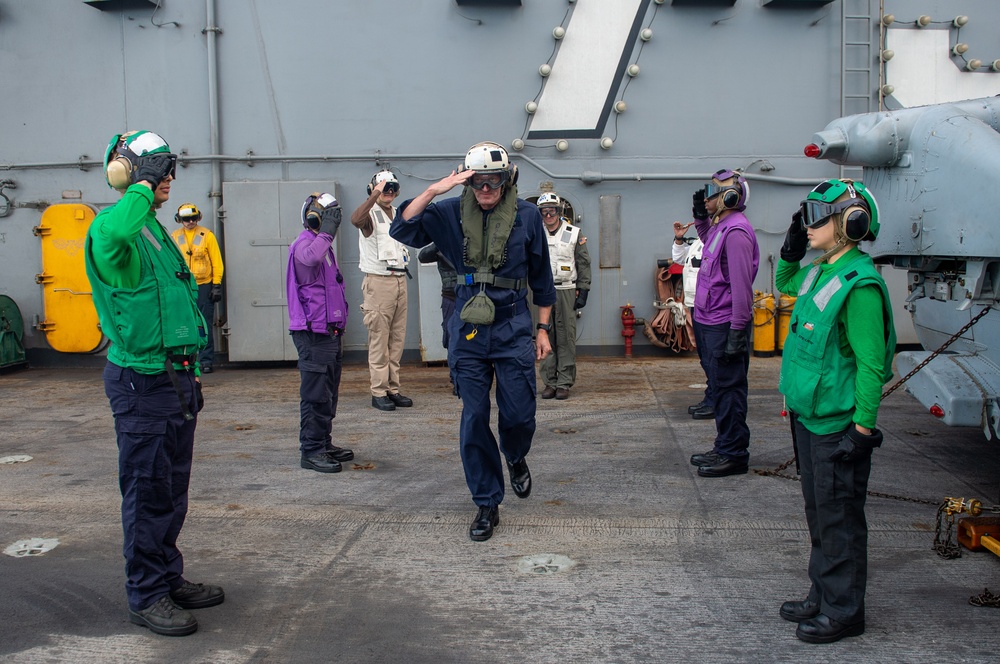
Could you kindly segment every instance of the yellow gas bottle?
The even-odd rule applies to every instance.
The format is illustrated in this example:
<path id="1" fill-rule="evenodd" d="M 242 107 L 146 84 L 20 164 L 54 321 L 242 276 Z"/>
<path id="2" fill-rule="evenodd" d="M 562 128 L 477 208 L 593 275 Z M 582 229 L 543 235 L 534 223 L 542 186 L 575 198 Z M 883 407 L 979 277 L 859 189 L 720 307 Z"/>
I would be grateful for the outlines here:
<path id="1" fill-rule="evenodd" d="M 755 291 L 753 309 L 754 332 L 753 343 L 753 355 L 759 357 L 773 357 L 775 350 L 775 302 L 773 294 Z"/>
<path id="2" fill-rule="evenodd" d="M 783 350 L 784 343 L 789 330 L 790 319 L 797 297 L 781 294 L 778 301 L 777 318 L 777 349 L 780 354 Z"/>

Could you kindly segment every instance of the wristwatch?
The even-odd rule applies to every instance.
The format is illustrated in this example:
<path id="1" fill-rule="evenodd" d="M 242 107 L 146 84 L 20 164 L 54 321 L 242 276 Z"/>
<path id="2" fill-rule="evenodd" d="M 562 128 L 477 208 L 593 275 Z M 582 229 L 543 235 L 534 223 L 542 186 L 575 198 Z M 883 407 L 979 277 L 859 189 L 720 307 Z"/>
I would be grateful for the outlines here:
<path id="1" fill-rule="evenodd" d="M 552 329 L 552 328 L 551 324 L 545 323 L 538 323 L 536 326 L 537 329 L 546 331 L 547 333 L 551 333 Z"/>

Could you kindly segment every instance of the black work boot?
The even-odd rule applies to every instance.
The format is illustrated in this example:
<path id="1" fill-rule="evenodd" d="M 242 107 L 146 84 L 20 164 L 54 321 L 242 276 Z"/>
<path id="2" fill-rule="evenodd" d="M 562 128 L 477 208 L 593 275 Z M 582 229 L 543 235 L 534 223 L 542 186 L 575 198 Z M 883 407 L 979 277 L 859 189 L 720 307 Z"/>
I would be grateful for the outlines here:
<path id="1" fill-rule="evenodd" d="M 129 618 L 132 623 L 145 627 L 157 634 L 172 636 L 184 636 L 194 633 L 198 627 L 197 621 L 191 613 L 178 607 L 167 593 L 154 603 L 145 609 L 138 611 L 129 610 Z"/>
<path id="2" fill-rule="evenodd" d="M 185 581 L 183 585 L 170 592 L 170 596 L 177 607 L 185 610 L 206 608 L 223 603 L 225 598 L 224 590 L 220 586 L 205 584 L 197 584 Z"/>

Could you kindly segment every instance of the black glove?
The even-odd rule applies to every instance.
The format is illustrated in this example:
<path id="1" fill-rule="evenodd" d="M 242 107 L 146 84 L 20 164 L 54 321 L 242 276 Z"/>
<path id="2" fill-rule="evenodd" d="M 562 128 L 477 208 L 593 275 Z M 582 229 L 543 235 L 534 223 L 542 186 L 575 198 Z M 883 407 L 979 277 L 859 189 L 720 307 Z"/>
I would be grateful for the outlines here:
<path id="1" fill-rule="evenodd" d="M 421 263 L 431 263 L 439 261 L 439 256 L 437 248 L 435 244 L 431 243 L 420 250 L 418 254 L 418 261 Z"/>
<path id="2" fill-rule="evenodd" d="M 834 462 L 841 461 L 850 463 L 871 455 L 874 448 L 881 446 L 884 437 L 880 430 L 874 429 L 871 435 L 862 434 L 852 424 L 841 440 L 837 448 L 829 455 L 829 460 Z"/>
<path id="3" fill-rule="evenodd" d="M 705 189 L 698 189 L 692 196 L 693 205 L 692 212 L 695 219 L 703 221 L 707 219 L 709 215 L 705 203 Z"/>
<path id="4" fill-rule="evenodd" d="M 166 177 L 173 174 L 176 163 L 176 155 L 165 153 L 158 153 L 139 157 L 137 166 L 133 173 L 133 183 L 144 181 L 149 182 L 154 190 Z"/>
<path id="5" fill-rule="evenodd" d="M 728 332 L 727 341 L 721 360 L 725 363 L 741 361 L 748 351 L 747 336 L 747 329 L 742 330 L 730 328 Z"/>
<path id="6" fill-rule="evenodd" d="M 780 251 L 780 255 L 781 259 L 787 262 L 796 263 L 800 262 L 807 252 L 808 236 L 802 224 L 801 210 L 793 214 L 791 223 L 785 237 L 784 243 Z"/>
<path id="7" fill-rule="evenodd" d="M 204 406 L 204 399 L 202 389 L 202 385 L 200 381 L 196 381 L 195 384 L 196 396 L 197 412 L 201 412 Z"/>
<path id="8" fill-rule="evenodd" d="M 589 293 L 589 290 L 585 289 L 580 289 L 577 296 L 573 306 L 574 310 L 582 309 L 586 306 Z"/>
<path id="9" fill-rule="evenodd" d="M 338 206 L 332 206 L 324 209 L 320 214 L 320 220 L 321 222 L 319 232 L 328 234 L 333 238 L 335 238 L 342 220 L 342 209 Z"/>
<path id="10" fill-rule="evenodd" d="M 222 300 L 222 294 L 223 296 L 221 284 L 213 284 L 211 288 L 209 297 L 211 302 L 216 303 Z"/>

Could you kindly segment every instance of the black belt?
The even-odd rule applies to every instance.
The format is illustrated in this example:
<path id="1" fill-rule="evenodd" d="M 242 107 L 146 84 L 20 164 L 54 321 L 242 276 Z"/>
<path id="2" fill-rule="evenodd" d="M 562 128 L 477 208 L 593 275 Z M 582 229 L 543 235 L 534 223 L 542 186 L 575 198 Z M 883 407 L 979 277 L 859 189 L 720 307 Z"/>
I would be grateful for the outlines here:
<path id="1" fill-rule="evenodd" d="M 527 299 L 521 299 L 511 304 L 503 305 L 495 304 L 495 311 L 494 322 L 498 322 L 503 320 L 507 320 L 517 315 L 528 311 Z"/>
<path id="2" fill-rule="evenodd" d="M 391 273 L 397 273 L 399 277 L 404 274 L 410 279 L 412 279 L 412 276 L 408 269 L 408 267 L 402 268 L 387 267 L 386 269 Z M 386 276 L 391 276 L 390 274 Z"/>

